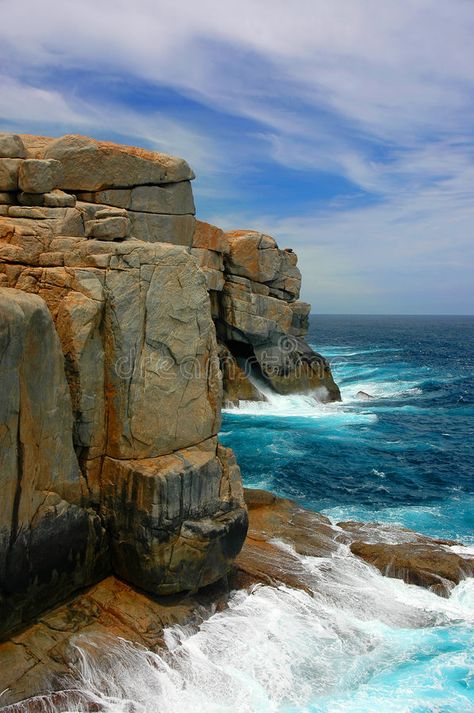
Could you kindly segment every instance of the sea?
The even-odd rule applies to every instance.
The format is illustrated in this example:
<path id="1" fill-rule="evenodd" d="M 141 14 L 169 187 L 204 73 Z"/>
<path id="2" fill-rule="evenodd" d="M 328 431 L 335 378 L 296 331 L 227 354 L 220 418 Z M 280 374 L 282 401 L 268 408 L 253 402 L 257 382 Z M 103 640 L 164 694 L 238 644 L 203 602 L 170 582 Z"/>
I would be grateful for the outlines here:
<path id="1" fill-rule="evenodd" d="M 226 611 L 217 611 L 196 630 L 177 626 L 166 631 L 167 655 L 135 649 L 125 642 L 117 642 L 110 665 L 99 671 L 83 654 L 79 686 L 106 711 L 123 713 L 474 713 L 474 579 L 465 580 L 446 598 L 381 574 L 357 558 L 343 545 L 331 558 L 300 557 L 312 585 L 313 595 L 285 587 L 258 586 L 250 592 L 235 592 Z M 474 551 L 474 317 L 370 316 L 319 316 L 311 318 L 308 342 L 328 358 L 342 394 L 342 403 L 322 404 L 307 396 L 268 395 L 267 403 L 245 403 L 224 413 L 221 440 L 236 451 L 246 487 L 266 488 L 328 516 L 334 523 L 350 519 L 401 525 L 432 536 L 458 540 Z"/>

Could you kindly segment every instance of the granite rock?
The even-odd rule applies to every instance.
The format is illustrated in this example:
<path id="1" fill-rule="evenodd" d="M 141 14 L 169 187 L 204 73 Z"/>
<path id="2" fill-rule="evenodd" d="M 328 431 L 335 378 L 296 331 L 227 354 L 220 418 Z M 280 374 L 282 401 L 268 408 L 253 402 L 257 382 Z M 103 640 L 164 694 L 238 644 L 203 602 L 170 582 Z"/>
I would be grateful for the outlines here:
<path id="1" fill-rule="evenodd" d="M 43 158 L 61 161 L 63 175 L 59 187 L 65 190 L 94 192 L 109 188 L 124 188 L 152 184 L 163 184 L 191 180 L 195 176 L 186 161 L 165 154 L 103 141 L 99 141 L 83 136 L 67 135 L 58 139 L 47 142 L 43 151 Z"/>
<path id="2" fill-rule="evenodd" d="M 33 616 L 47 604 L 51 606 L 79 587 L 92 582 L 108 571 L 104 529 L 97 514 L 82 504 L 81 475 L 73 446 L 72 431 L 73 424 L 70 395 L 64 372 L 64 359 L 49 311 L 41 298 L 18 290 L 0 288 L 0 351 L 2 355 L 2 367 L 0 371 L 0 478 L 2 495 L 0 509 L 0 637 Z"/>
<path id="3" fill-rule="evenodd" d="M 57 187 L 61 180 L 61 166 L 60 162 L 54 160 L 27 159 L 21 162 L 19 170 L 18 181 L 19 188 L 25 193 L 40 194 L 48 193 Z"/>
<path id="4" fill-rule="evenodd" d="M 26 158 L 26 151 L 22 140 L 20 136 L 15 134 L 0 133 L 0 158 L 13 158 L 22 159 Z"/>

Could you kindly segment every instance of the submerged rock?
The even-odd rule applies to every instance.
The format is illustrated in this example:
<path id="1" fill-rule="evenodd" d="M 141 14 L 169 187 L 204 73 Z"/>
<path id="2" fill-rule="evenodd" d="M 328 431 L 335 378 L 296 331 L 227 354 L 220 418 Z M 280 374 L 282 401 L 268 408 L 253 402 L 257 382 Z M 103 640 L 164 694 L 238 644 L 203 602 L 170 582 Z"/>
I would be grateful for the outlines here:
<path id="1" fill-rule="evenodd" d="M 368 393 L 363 391 L 359 391 L 356 395 L 356 399 L 360 400 L 364 400 L 366 401 L 376 398 L 372 395 L 368 394 Z"/>

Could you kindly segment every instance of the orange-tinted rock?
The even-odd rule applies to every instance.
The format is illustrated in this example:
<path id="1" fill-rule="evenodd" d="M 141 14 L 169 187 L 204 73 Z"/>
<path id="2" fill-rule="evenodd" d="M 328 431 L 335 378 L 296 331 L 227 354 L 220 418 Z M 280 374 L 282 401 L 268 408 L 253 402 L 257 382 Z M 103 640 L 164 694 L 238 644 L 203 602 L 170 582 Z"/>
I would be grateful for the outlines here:
<path id="1" fill-rule="evenodd" d="M 193 243 L 193 248 L 201 248 L 224 254 L 228 254 L 230 250 L 229 242 L 223 231 L 219 228 L 211 224 L 198 220 L 197 219 Z"/>
<path id="2" fill-rule="evenodd" d="M 411 542 L 399 544 L 355 542 L 351 543 L 351 551 L 356 555 L 377 568 L 386 576 L 402 579 L 407 583 L 414 584 L 427 588 L 442 596 L 448 596 L 452 588 L 464 578 L 474 576 L 474 558 L 465 558 L 443 546 L 427 539 L 421 542 Z"/>

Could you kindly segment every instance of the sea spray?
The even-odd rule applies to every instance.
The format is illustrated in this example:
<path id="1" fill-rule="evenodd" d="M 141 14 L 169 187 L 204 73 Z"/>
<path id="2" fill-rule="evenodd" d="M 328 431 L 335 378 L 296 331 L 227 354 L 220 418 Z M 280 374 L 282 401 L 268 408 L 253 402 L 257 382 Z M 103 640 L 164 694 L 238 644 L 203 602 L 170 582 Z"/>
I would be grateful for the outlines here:
<path id="1" fill-rule="evenodd" d="M 284 587 L 256 586 L 251 592 L 236 591 L 225 611 L 214 614 L 195 631 L 176 627 L 165 631 L 166 650 L 160 654 L 144 651 L 122 641 L 108 642 L 108 653 L 101 641 L 99 658 L 90 642 L 78 639 L 78 686 L 85 699 L 109 713 L 190 713 L 293 713 L 306 711 L 317 713 L 365 713 L 372 711 L 388 713 L 442 711 L 446 713 L 474 710 L 473 661 L 467 652 L 474 647 L 474 580 L 465 581 L 456 587 L 449 599 L 443 599 L 426 590 L 384 577 L 342 547 L 333 558 L 300 558 L 312 583 L 313 595 Z"/>

